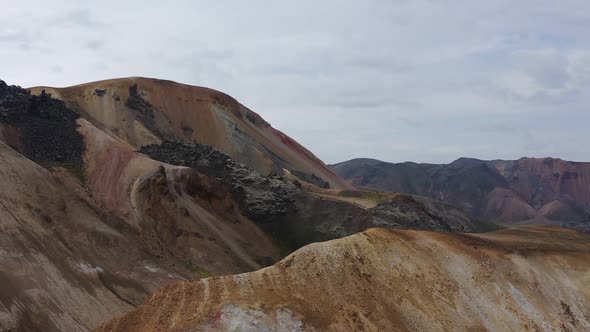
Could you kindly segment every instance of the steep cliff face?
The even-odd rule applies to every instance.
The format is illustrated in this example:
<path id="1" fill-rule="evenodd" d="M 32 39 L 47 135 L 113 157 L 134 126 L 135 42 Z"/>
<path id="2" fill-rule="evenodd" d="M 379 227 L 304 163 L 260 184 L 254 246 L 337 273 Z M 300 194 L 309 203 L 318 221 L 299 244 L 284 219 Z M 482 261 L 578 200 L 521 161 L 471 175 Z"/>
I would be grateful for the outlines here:
<path id="1" fill-rule="evenodd" d="M 165 140 L 174 140 L 186 143 L 198 143 L 208 145 L 224 152 L 234 159 L 247 165 L 264 175 L 271 174 L 283 174 L 285 169 L 306 181 L 336 189 L 346 189 L 351 187 L 308 150 L 283 133 L 273 128 L 257 114 L 229 96 L 211 89 L 186 85 L 169 81 L 137 77 L 102 81 L 65 88 L 37 87 L 32 89 L 33 94 L 38 94 L 43 90 L 60 99 L 91 122 L 128 143 L 136 149 L 146 145 L 159 143 Z"/>
<path id="2" fill-rule="evenodd" d="M 590 244 L 588 236 L 557 229 L 530 228 L 509 230 L 477 235 L 466 235 L 411 231 L 393 231 L 374 229 L 342 239 L 308 246 L 297 251 L 272 267 L 246 274 L 179 283 L 162 289 L 143 305 L 126 316 L 116 319 L 101 327 L 97 331 L 177 331 L 200 330 L 338 331 L 471 330 L 554 330 L 579 331 L 590 329 L 590 293 L 587 284 L 590 273 Z"/>
<path id="3" fill-rule="evenodd" d="M 590 163 L 571 162 L 558 159 L 548 158 L 541 159 L 525 158 L 514 161 L 485 161 L 474 159 L 462 158 L 448 165 L 418 164 L 412 163 L 394 164 L 366 159 L 358 159 L 330 166 L 340 175 L 356 186 L 399 192 L 404 192 L 436 198 L 463 209 L 475 215 L 505 223 L 525 222 L 529 223 L 561 225 L 590 231 Z"/>

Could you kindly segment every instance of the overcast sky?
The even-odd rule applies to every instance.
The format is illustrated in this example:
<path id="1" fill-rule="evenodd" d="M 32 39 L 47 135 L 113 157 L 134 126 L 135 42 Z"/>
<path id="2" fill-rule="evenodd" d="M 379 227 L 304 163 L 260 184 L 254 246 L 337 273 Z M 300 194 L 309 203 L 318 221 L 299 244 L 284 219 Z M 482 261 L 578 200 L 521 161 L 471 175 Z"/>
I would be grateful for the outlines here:
<path id="1" fill-rule="evenodd" d="M 91 3 L 84 1 L 13 1 L 0 12 L 0 78 L 11 84 L 65 86 L 114 77 L 139 76 L 155 77 L 214 88 L 228 93 L 307 147 L 326 162 L 333 163 L 357 157 L 370 157 L 388 161 L 449 162 L 462 156 L 488 159 L 550 156 L 579 161 L 590 161 L 590 0 L 505 0 L 483 1 L 461 0 L 435 1 L 410 0 L 234 1 L 101 1 Z"/>

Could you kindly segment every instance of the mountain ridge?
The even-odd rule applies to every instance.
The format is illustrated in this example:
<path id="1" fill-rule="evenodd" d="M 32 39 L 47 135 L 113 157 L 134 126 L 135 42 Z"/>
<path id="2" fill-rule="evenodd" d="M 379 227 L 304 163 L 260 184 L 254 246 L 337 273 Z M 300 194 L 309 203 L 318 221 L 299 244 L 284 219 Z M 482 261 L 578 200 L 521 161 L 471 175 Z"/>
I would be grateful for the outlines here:
<path id="1" fill-rule="evenodd" d="M 250 273 L 175 284 L 160 290 L 146 303 L 125 316 L 114 319 L 99 328 L 99 332 L 138 331 L 237 330 L 300 331 L 486 330 L 582 330 L 590 328 L 590 317 L 585 313 L 590 304 L 590 296 L 583 277 L 588 272 L 589 236 L 566 230 L 530 227 L 479 234 L 459 234 L 398 230 L 371 229 L 345 238 L 306 246 L 271 267 Z"/>
<path id="2" fill-rule="evenodd" d="M 389 163 L 371 159 L 354 159 L 344 162 L 330 165 L 338 174 L 356 186 L 388 191 L 402 192 L 436 198 L 461 208 L 475 215 L 504 223 L 530 223 L 577 226 L 590 230 L 590 163 L 566 161 L 558 158 L 532 158 L 524 157 L 517 160 L 481 160 L 473 158 L 460 158 L 448 164 Z"/>
<path id="3" fill-rule="evenodd" d="M 242 162 L 263 174 L 281 173 L 286 169 L 308 181 L 318 177 L 325 183 L 337 189 L 350 189 L 349 185 L 336 176 L 325 164 L 310 151 L 280 131 L 274 128 L 258 114 L 241 104 L 234 98 L 222 92 L 209 88 L 177 83 L 173 81 L 140 77 L 115 78 L 60 88 L 42 86 L 30 88 L 33 94 L 39 94 L 44 90 L 67 104 L 80 113 L 82 117 L 88 118 L 110 130 L 119 130 L 115 134 L 122 137 L 136 148 L 168 139 L 172 139 L 187 143 L 200 143 L 209 145 L 226 153 L 238 161 Z M 122 121 L 127 122 L 127 127 L 119 127 Z"/>

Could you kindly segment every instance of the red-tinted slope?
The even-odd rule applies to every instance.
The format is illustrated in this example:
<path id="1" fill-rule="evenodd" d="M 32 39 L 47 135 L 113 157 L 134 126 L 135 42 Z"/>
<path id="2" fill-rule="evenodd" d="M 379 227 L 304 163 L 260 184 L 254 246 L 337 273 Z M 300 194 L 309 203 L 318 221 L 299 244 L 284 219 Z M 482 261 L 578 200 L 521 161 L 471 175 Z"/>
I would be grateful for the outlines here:
<path id="1" fill-rule="evenodd" d="M 39 93 L 42 89 L 65 101 L 99 127 L 103 126 L 115 135 L 136 148 L 167 139 L 172 139 L 190 143 L 199 143 L 212 146 L 226 153 L 233 158 L 265 174 L 274 173 L 282 174 L 284 168 L 306 180 L 313 179 L 314 175 L 329 183 L 332 188 L 339 189 L 352 188 L 308 150 L 283 133 L 273 128 L 257 114 L 227 95 L 211 89 L 181 84 L 170 81 L 142 78 L 124 78 L 90 83 L 66 88 L 37 87 L 32 89 L 34 93 Z"/>

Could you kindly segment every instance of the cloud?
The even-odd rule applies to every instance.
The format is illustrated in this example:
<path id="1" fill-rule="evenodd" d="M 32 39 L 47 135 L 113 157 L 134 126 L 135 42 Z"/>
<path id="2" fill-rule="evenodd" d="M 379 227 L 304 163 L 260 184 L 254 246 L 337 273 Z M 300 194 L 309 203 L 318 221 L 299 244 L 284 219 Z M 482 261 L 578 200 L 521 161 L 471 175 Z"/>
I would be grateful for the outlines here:
<path id="1" fill-rule="evenodd" d="M 62 74 L 64 72 L 64 68 L 63 67 L 58 65 L 53 65 L 55 66 L 51 66 L 51 71 L 55 73 L 56 74 Z"/>
<path id="2" fill-rule="evenodd" d="M 99 50 L 104 44 L 104 40 L 90 40 L 85 43 L 85 47 L 90 50 L 95 51 Z"/>
<path id="3" fill-rule="evenodd" d="M 510 69 L 497 75 L 493 82 L 500 91 L 507 92 L 510 96 L 534 103 L 561 103 L 571 101 L 578 97 L 580 91 L 587 88 L 590 82 L 588 81 L 590 70 L 590 58 L 586 59 L 586 52 L 578 50 L 558 50 L 554 48 L 542 48 L 538 49 L 520 49 L 511 53 L 512 60 Z"/>
<path id="4" fill-rule="evenodd" d="M 419 103 L 412 101 L 400 100 L 390 97 L 374 96 L 350 95 L 342 94 L 338 96 L 330 96 L 330 98 L 323 99 L 319 99 L 313 104 L 320 106 L 324 106 L 339 107 L 345 109 L 370 109 L 385 108 L 389 109 L 398 108 L 420 109 L 421 105 Z"/>
<path id="5" fill-rule="evenodd" d="M 105 0 L 95 4 L 71 0 L 56 0 L 51 7 L 40 1 L 15 2 L 0 13 L 4 29 L 0 27 L 0 71 L 4 80 L 25 86 L 42 85 L 64 86 L 113 77 L 142 75 L 163 78 L 218 89 L 228 93 L 304 144 L 319 156 L 331 162 L 362 156 L 391 160 L 450 161 L 467 154 L 485 158 L 518 157 L 535 151 L 568 159 L 589 159 L 582 149 L 571 147 L 571 141 L 590 141 L 590 134 L 580 123 L 590 122 L 590 39 L 586 38 L 590 25 L 590 1 L 570 0 L 566 6 L 559 2 L 524 0 L 472 1 L 390 0 L 334 0 L 279 3 L 256 0 L 247 2 L 178 1 L 174 5 L 153 1 L 124 1 Z M 391 149 L 400 142 L 411 149 Z"/>
<path id="6" fill-rule="evenodd" d="M 354 58 L 350 60 L 350 65 L 358 68 L 362 70 L 363 69 L 374 70 L 379 72 L 402 73 L 406 73 L 411 70 L 414 66 L 409 63 L 395 59 L 395 55 L 389 54 L 387 55 L 382 55 L 378 56 L 372 55 L 364 55 Z"/>
<path id="7" fill-rule="evenodd" d="M 90 8 L 82 8 L 68 11 L 64 14 L 57 17 L 51 21 L 51 25 L 59 24 L 57 25 L 71 26 L 75 26 L 87 28 L 95 28 L 99 27 L 104 24 L 98 20 L 94 17 L 93 12 Z"/>
<path id="8" fill-rule="evenodd" d="M 16 42 L 17 43 L 21 43 L 25 42 L 29 40 L 29 38 L 26 32 L 22 30 L 18 30 L 6 29 L 8 30 L 4 30 L 0 31 L 0 43 L 12 43 Z"/>
<path id="9" fill-rule="evenodd" d="M 424 126 L 423 122 L 420 121 L 412 118 L 403 116 L 399 116 L 398 119 L 400 121 L 413 128 L 420 128 Z"/>
<path id="10" fill-rule="evenodd" d="M 568 67 L 567 69 L 570 76 L 574 81 L 580 84 L 585 86 L 590 85 L 590 49 L 586 50 L 577 50 L 571 51 L 568 55 Z"/>
<path id="11" fill-rule="evenodd" d="M 567 69 L 568 65 L 568 61 L 566 56 L 554 48 L 547 49 L 519 50 L 512 53 L 515 64 L 536 81 L 542 87 L 550 89 L 557 89 L 564 88 L 571 79 Z"/>
<path id="12" fill-rule="evenodd" d="M 519 130 L 509 125 L 501 123 L 488 123 L 480 126 L 480 130 L 483 132 L 495 133 L 504 134 L 513 133 Z"/>
<path id="13" fill-rule="evenodd" d="M 506 138 L 512 145 L 512 147 L 518 146 L 528 153 L 533 152 L 541 152 L 545 151 L 549 144 L 541 141 L 533 134 L 532 130 L 499 122 L 491 123 L 482 124 L 480 127 L 481 132 L 500 136 Z"/>
<path id="14" fill-rule="evenodd" d="M 494 84 L 495 83 L 499 89 L 506 91 L 513 94 L 514 96 L 524 98 L 530 98 L 535 96 L 539 93 L 543 91 L 542 87 L 538 85 L 537 81 L 532 77 L 524 72 L 514 71 L 511 71 L 500 74 L 495 80 Z"/>

